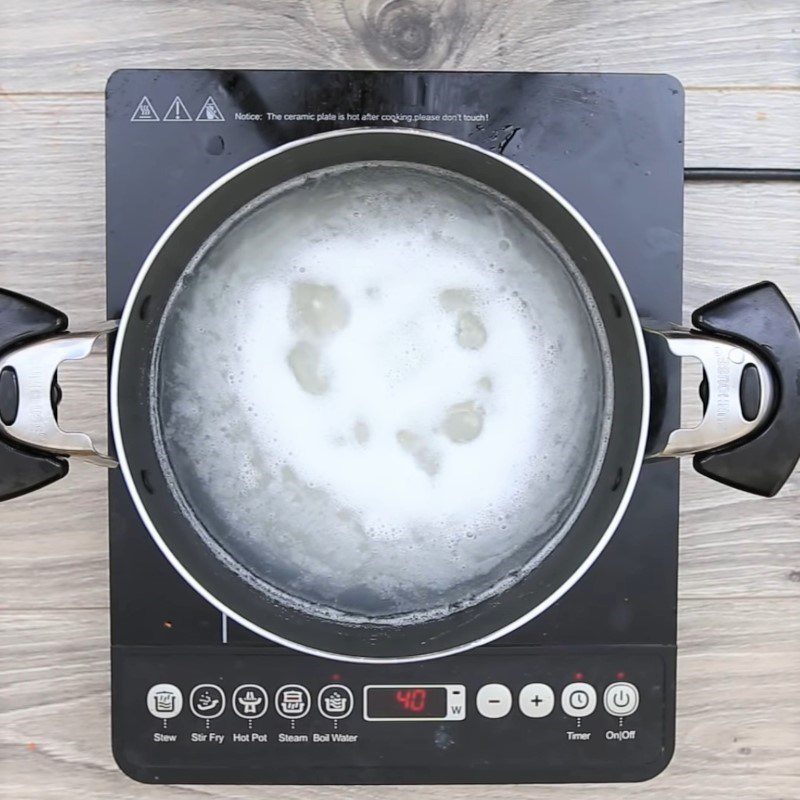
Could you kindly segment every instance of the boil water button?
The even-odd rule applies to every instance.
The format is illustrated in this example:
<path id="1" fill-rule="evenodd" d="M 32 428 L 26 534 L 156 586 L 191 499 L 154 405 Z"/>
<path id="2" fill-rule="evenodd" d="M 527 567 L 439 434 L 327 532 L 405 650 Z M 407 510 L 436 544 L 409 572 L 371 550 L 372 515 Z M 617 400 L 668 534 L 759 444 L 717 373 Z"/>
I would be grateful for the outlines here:
<path id="1" fill-rule="evenodd" d="M 318 695 L 318 707 L 320 712 L 324 717 L 334 720 L 342 719 L 350 715 L 353 709 L 354 703 L 353 694 L 349 688 L 340 684 L 331 684 L 322 688 Z"/>

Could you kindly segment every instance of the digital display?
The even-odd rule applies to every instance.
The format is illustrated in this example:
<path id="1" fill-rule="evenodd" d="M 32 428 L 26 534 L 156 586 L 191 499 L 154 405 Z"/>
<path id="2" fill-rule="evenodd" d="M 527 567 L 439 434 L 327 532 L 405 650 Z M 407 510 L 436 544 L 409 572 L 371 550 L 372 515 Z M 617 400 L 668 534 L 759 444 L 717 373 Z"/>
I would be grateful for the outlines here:
<path id="1" fill-rule="evenodd" d="M 445 686 L 371 686 L 366 688 L 366 715 L 368 719 L 442 719 L 448 716 L 447 702 L 448 692 Z"/>

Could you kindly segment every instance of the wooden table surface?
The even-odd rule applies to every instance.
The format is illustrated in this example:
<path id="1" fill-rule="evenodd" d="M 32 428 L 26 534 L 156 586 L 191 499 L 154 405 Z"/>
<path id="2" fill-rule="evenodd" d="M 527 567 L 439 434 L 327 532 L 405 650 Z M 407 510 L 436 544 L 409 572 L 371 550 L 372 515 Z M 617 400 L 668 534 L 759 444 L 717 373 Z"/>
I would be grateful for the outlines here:
<path id="1" fill-rule="evenodd" d="M 800 6 L 796 0 L 675 0 L 661 3 L 642 0 L 266 0 L 152 0 L 0 0 L 0 285 L 36 296 L 69 312 L 75 328 L 104 319 L 103 93 L 106 77 L 118 67 L 378 68 L 630 71 L 670 72 L 685 84 L 687 105 L 687 165 L 800 167 Z M 105 477 L 101 469 L 76 464 L 68 478 L 38 493 L 1 505 L 0 629 L 0 797 L 9 800 L 173 798 L 431 797 L 470 798 L 633 797 L 774 800 L 800 797 L 800 476 L 796 475 L 778 498 L 766 502 L 711 483 L 684 469 L 680 566 L 677 754 L 666 773 L 647 784 L 624 786 L 359 787 L 355 788 L 159 787 L 137 785 L 116 769 L 110 754 Z M 800 184 L 693 183 L 686 186 L 685 312 L 723 292 L 760 279 L 775 280 L 800 309 Z M 104 431 L 104 358 L 64 369 L 65 420 L 75 428 Z"/>

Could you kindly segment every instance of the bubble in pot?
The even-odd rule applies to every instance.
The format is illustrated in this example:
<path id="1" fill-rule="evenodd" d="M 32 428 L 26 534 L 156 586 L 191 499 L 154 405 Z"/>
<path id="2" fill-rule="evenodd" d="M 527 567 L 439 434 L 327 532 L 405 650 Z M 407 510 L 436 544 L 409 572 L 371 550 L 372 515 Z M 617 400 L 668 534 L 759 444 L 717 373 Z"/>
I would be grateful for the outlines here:
<path id="1" fill-rule="evenodd" d="M 435 618 L 491 597 L 530 572 L 564 535 L 590 490 L 604 452 L 612 390 L 605 334 L 587 289 L 562 252 L 526 212 L 494 192 L 451 172 L 409 164 L 378 162 L 327 169 L 276 187 L 242 210 L 205 244 L 176 286 L 160 325 L 155 361 L 151 414 L 162 466 L 184 512 L 213 555 L 270 599 L 327 619 L 397 625 Z"/>

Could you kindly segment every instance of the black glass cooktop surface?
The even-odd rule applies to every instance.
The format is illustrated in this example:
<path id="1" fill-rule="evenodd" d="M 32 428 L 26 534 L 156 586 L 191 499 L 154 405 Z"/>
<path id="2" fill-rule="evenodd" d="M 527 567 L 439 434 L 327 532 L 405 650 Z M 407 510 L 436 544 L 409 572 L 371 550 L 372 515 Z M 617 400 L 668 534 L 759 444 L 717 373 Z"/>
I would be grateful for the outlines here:
<path id="1" fill-rule="evenodd" d="M 155 546 L 138 517 L 119 473 L 109 477 L 113 745 L 120 766 L 139 781 L 199 783 L 421 783 L 639 780 L 658 773 L 670 760 L 674 736 L 678 488 L 677 463 L 647 462 L 620 528 L 587 574 L 550 609 L 511 635 L 468 653 L 416 664 L 356 665 L 299 654 L 267 641 L 225 617 L 187 585 Z M 174 70 L 121 70 L 109 79 L 106 100 L 107 168 L 107 298 L 109 318 L 118 318 L 138 269 L 163 231 L 189 201 L 224 173 L 271 148 L 318 132 L 358 126 L 422 128 L 448 134 L 509 157 L 543 177 L 574 205 L 601 236 L 623 274 L 642 317 L 680 322 L 682 291 L 683 91 L 675 79 L 662 75 Z M 666 419 L 677 425 L 680 399 L 674 391 L 667 399 Z"/>

